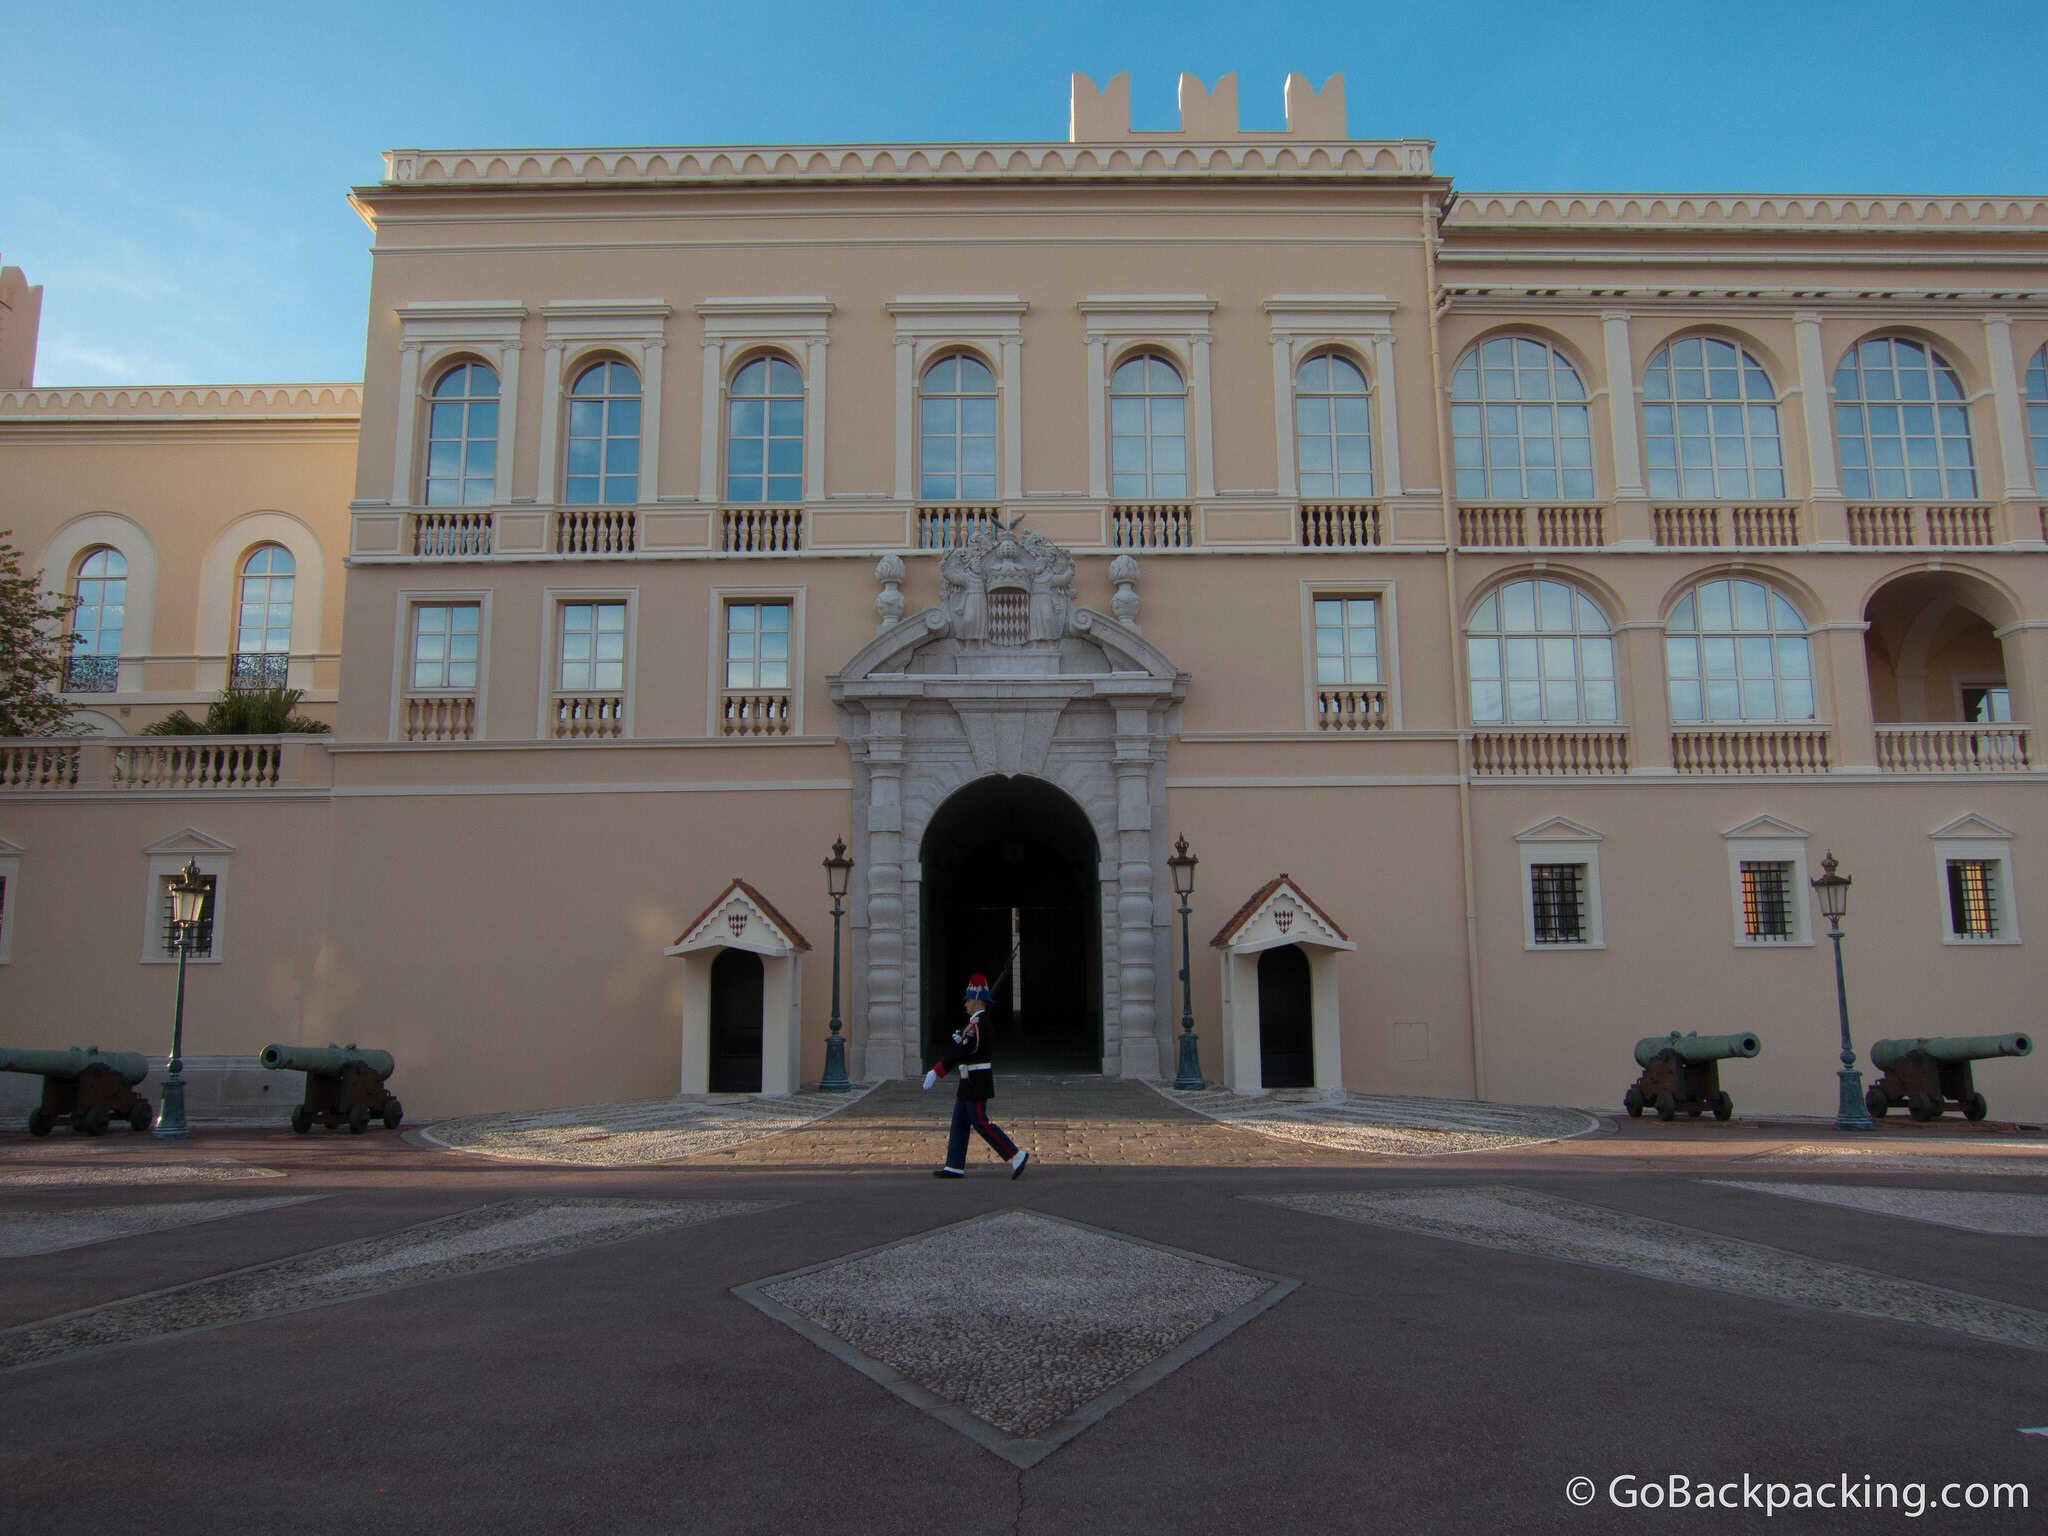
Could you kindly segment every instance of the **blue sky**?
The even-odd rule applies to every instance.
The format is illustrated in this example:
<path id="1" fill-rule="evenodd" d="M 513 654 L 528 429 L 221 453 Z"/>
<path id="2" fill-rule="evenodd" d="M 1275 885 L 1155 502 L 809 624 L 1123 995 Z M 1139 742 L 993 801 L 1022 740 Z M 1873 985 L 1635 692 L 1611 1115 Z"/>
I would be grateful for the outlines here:
<path id="1" fill-rule="evenodd" d="M 1063 139 L 1069 72 L 1131 72 L 1136 126 L 1172 127 L 1177 73 L 1237 74 L 1245 127 L 1279 128 L 1285 73 L 1346 74 L 1352 135 L 1434 137 L 1438 168 L 1466 189 L 2048 193 L 2040 72 L 2048 53 L 2048 3 L 1800 0 L 1676 4 L 1653 0 L 1444 0 L 1086 5 L 751 3 L 429 5 L 375 0 L 324 10 L 275 4 L 76 4 L 20 7 L 0 31 L 0 254 L 45 288 L 38 385 L 321 380 L 359 377 L 368 276 L 367 237 L 344 193 L 381 175 L 380 150 L 397 147 Z"/>

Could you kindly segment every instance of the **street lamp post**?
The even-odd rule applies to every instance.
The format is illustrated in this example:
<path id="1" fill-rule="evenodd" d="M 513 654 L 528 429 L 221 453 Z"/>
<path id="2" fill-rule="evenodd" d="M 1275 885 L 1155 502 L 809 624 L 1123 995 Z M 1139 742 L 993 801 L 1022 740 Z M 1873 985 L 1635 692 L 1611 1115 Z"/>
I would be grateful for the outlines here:
<path id="1" fill-rule="evenodd" d="M 1190 896 L 1194 886 L 1194 874 L 1198 858 L 1190 853 L 1187 839 L 1183 833 L 1177 840 L 1174 854 L 1167 859 L 1172 874 L 1174 889 L 1179 897 L 1182 922 L 1182 965 L 1180 971 L 1183 993 L 1182 1034 L 1179 1040 L 1178 1069 L 1173 1085 L 1176 1090 L 1195 1091 L 1207 1087 L 1199 1065 L 1197 1039 L 1193 1030 L 1189 938 Z"/>
<path id="2" fill-rule="evenodd" d="M 1860 1073 L 1855 1068 L 1855 1056 L 1850 1038 L 1841 946 L 1841 918 L 1846 914 L 1851 878 L 1838 873 L 1838 862 L 1830 849 L 1823 860 L 1823 875 L 1810 881 L 1819 901 L 1823 915 L 1829 920 L 1834 952 L 1841 1040 L 1837 1129 L 1847 1131 L 1870 1131 L 1875 1129 L 1864 1099 Z"/>
<path id="3" fill-rule="evenodd" d="M 831 1014 L 824 1072 L 820 1084 L 820 1090 L 828 1092 L 850 1092 L 852 1085 L 847 1073 L 840 1006 L 840 923 L 854 861 L 847 857 L 843 839 L 835 838 L 832 853 L 823 863 L 827 875 L 828 891 L 833 900 L 833 961 Z"/>
<path id="4" fill-rule="evenodd" d="M 182 1020 L 185 996 L 185 970 L 193 933 L 201 918 L 210 892 L 194 860 L 190 860 L 170 886 L 173 906 L 172 920 L 178 952 L 178 973 L 173 1042 L 162 1087 L 162 1108 L 152 1135 L 161 1139 L 184 1139 L 188 1135 L 185 1108 L 182 1050 Z"/>

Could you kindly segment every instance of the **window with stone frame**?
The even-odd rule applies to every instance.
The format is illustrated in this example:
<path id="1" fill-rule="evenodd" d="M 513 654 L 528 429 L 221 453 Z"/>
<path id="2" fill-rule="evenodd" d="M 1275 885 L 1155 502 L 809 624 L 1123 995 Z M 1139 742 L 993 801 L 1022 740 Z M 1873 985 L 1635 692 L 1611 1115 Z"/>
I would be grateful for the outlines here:
<path id="1" fill-rule="evenodd" d="M 1978 493 L 1967 394 L 1956 370 L 1937 352 L 1914 339 L 1893 336 L 1873 338 L 1857 345 L 1842 359 L 1833 381 L 1835 424 L 1844 493 L 1853 500 L 1910 501 L 1950 499 L 1974 500 Z"/>
<path id="2" fill-rule="evenodd" d="M 218 875 L 203 874 L 199 877 L 207 890 L 199 918 L 186 939 L 187 959 L 211 959 L 214 951 L 214 900 L 218 887 Z M 179 875 L 158 875 L 159 900 L 162 917 L 162 952 L 174 960 L 178 956 L 180 935 L 175 919 L 175 900 L 172 888 Z"/>
<path id="3" fill-rule="evenodd" d="M 1770 860 L 1742 860 L 1739 874 L 1744 939 L 1753 943 L 1790 942 L 1798 936 L 1797 913 L 1792 905 L 1798 898 L 1793 888 L 1796 867 L 1790 861 Z"/>

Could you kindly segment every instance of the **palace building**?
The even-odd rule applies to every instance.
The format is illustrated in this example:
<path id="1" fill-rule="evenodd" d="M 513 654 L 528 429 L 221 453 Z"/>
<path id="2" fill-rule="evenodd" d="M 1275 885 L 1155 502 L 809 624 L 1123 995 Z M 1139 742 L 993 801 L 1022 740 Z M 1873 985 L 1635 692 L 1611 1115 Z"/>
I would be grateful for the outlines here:
<path id="1" fill-rule="evenodd" d="M 49 587 L 79 597 L 67 681 L 77 735 L 0 743 L 0 1012 L 6 1044 L 165 1051 L 173 1002 L 166 883 L 191 860 L 214 884 L 184 1007 L 195 1111 L 283 1096 L 253 1061 L 271 1040 L 383 1047 L 414 1116 L 817 1084 L 826 1061 L 835 942 L 823 861 L 841 838 L 851 859 L 839 1004 L 854 1079 L 916 1075 L 972 972 L 1000 973 L 1004 1064 L 1171 1080 L 1183 1010 L 1176 840 L 1191 849 L 1192 1009 L 1204 1073 L 1244 1093 L 1280 1086 L 1600 1106 L 1618 1103 L 1640 1035 L 1755 1030 L 1764 1055 L 1724 1074 L 1740 1110 L 1833 1114 L 1840 1044 L 1832 951 L 1810 887 L 1830 851 L 1854 882 L 1842 949 L 1858 1064 L 1876 1038 L 2032 1029 L 2048 925 L 2048 789 L 2030 723 L 2048 714 L 2048 198 L 1475 193 L 1439 174 L 1430 141 L 1348 138 L 1342 80 L 1288 79 L 1284 131 L 1240 131 L 1234 81 L 1182 80 L 1178 131 L 1133 131 L 1126 80 L 1074 79 L 1068 142 L 395 151 L 352 200 L 374 239 L 362 381 L 151 389 L 29 387 L 37 289 L 0 281 L 0 525 Z M 296 687 L 333 734 L 226 739 L 137 735 L 166 712 L 266 684 Z M 2048 1064 L 1987 1064 L 1978 1081 L 1998 1118 L 2048 1116 Z"/>

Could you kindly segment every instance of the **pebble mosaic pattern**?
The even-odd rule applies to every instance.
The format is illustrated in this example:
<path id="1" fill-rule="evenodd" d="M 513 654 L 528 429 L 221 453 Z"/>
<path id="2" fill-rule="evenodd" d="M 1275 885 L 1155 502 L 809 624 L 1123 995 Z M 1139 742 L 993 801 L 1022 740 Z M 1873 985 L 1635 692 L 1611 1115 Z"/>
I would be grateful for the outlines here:
<path id="1" fill-rule="evenodd" d="M 17 1155 L 0 1158 L 0 1188 L 141 1185 L 214 1182 L 283 1176 L 276 1170 L 231 1162 L 213 1161 L 170 1163 L 68 1163 L 56 1160 L 46 1161 Z"/>
<path id="2" fill-rule="evenodd" d="M 1028 1466 L 1285 1295 L 1296 1283 L 1034 1212 L 1014 1211 L 969 1221 L 852 1257 L 739 1288 L 738 1294 L 833 1351 L 918 1407 L 933 1412 L 1019 1466 Z"/>
<path id="3" fill-rule="evenodd" d="M 306 1195 L 223 1200 L 183 1201 L 149 1205 L 107 1207 L 54 1213 L 12 1212 L 0 1223 L 0 1258 L 29 1257 L 128 1237 L 163 1231 L 302 1203 L 321 1197 Z"/>
<path id="4" fill-rule="evenodd" d="M 2048 1196 L 1964 1191 L 1868 1187 L 1801 1183 L 1775 1183 L 1714 1180 L 1706 1181 L 1727 1187 L 1871 1212 L 1888 1217 L 1920 1221 L 1966 1231 L 2007 1236 L 2048 1237 Z"/>
<path id="5" fill-rule="evenodd" d="M 779 1202 L 712 1200 L 661 1202 L 614 1199 L 525 1198 L 501 1202 L 373 1238 L 356 1241 L 0 1332 L 0 1372 L 71 1356 L 353 1300 L 359 1297 L 510 1266 L 771 1208 Z"/>
<path id="6" fill-rule="evenodd" d="M 702 1095 L 522 1113 L 484 1115 L 436 1122 L 420 1134 L 424 1140 L 452 1150 L 500 1158 L 573 1165 L 611 1167 L 671 1163 L 704 1153 L 731 1149 L 756 1139 L 802 1128 L 831 1115 L 864 1097 L 875 1085 L 867 1083 L 848 1093 L 806 1092 L 788 1096 Z"/>
<path id="7" fill-rule="evenodd" d="M 1353 1152 L 1421 1156 L 1500 1150 L 1581 1136 L 1600 1129 L 1600 1118 L 1579 1110 L 1300 1089 L 1274 1090 L 1258 1096 L 1238 1095 L 1220 1087 L 1184 1094 L 1154 1083 L 1175 1104 L 1231 1126 L 1267 1135 Z"/>
<path id="8" fill-rule="evenodd" d="M 1789 1145 L 1750 1160 L 1748 1166 L 1825 1166 L 1839 1171 L 1912 1172 L 1925 1171 L 1970 1174 L 2030 1174 L 2048 1177 L 2048 1147 L 2033 1155 L 1986 1155 L 1985 1141 L 1950 1139 L 1937 1142 L 1921 1142 L 1917 1150 L 1905 1151 L 1873 1144 L 1803 1143 Z M 1932 1146 L 1950 1150 L 1926 1150 Z M 2009 1142 L 2006 1151 L 2015 1150 Z"/>
<path id="9" fill-rule="evenodd" d="M 2048 1351 L 2048 1314 L 1961 1293 L 1527 1190 L 1502 1186 L 1387 1193 L 1311 1194 L 1258 1198 L 1275 1205 L 1500 1250 L 1601 1266 L 1659 1280 L 1896 1322 L 1916 1323 L 2002 1344 Z"/>

